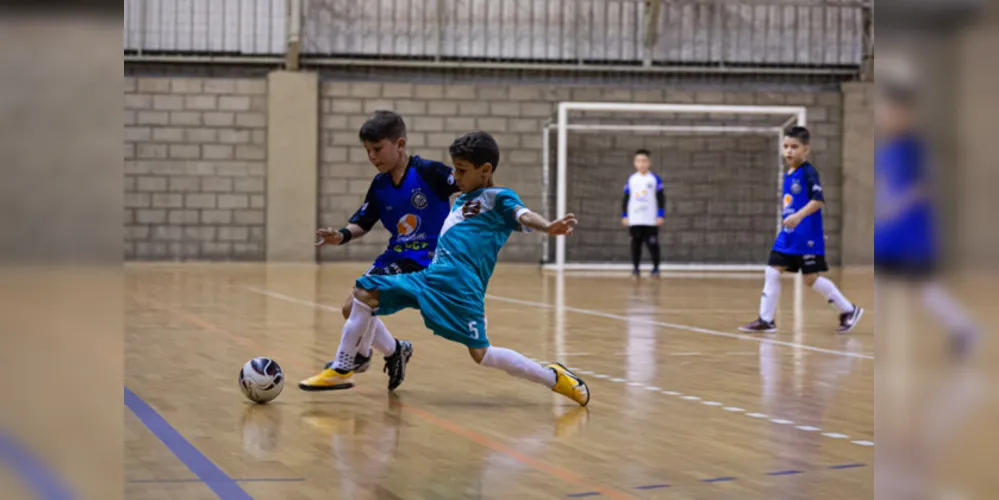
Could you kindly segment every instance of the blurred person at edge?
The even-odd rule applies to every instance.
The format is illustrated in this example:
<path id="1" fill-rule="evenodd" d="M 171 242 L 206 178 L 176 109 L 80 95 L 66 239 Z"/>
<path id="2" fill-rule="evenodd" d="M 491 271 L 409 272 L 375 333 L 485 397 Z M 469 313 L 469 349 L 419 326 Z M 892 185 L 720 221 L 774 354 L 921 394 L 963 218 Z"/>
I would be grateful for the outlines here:
<path id="1" fill-rule="evenodd" d="M 900 81 L 889 81 L 880 83 L 875 117 L 877 143 L 875 154 L 875 213 L 874 250 L 875 268 L 878 279 L 904 283 L 914 290 L 922 304 L 947 331 L 952 352 L 960 358 L 969 355 L 979 336 L 978 330 L 963 309 L 938 280 L 940 253 L 938 241 L 937 218 L 933 196 L 932 170 L 925 140 L 917 128 L 915 115 L 917 91 L 913 85 Z"/>

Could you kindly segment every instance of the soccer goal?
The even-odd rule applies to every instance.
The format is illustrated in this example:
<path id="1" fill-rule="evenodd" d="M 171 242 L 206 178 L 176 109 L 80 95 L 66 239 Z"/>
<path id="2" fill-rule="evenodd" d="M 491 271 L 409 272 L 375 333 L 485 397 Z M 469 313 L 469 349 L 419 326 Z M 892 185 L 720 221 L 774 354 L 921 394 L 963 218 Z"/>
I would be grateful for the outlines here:
<path id="1" fill-rule="evenodd" d="M 781 147 L 783 130 L 790 125 L 806 125 L 805 107 L 587 102 L 560 102 L 556 121 L 543 127 L 543 186 L 542 209 L 550 219 L 572 212 L 580 218 L 580 225 L 573 237 L 544 238 L 541 263 L 548 270 L 619 271 L 632 269 L 628 231 L 621 221 L 625 182 L 634 171 L 633 153 L 640 148 L 651 152 L 652 172 L 660 176 L 665 187 L 666 205 L 665 223 L 658 230 L 662 257 L 661 270 L 722 271 L 761 270 L 780 224 L 783 166 Z M 648 250 L 643 248 L 642 269 L 651 269 Z"/>

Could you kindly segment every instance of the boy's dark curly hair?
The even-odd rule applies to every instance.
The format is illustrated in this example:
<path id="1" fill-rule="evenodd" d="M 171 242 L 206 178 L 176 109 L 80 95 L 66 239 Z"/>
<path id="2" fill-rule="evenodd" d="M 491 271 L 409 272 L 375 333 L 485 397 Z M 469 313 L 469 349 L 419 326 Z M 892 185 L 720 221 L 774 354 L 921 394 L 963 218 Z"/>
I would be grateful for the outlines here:
<path id="1" fill-rule="evenodd" d="M 448 149 L 452 159 L 462 159 L 471 163 L 477 168 L 487 163 L 491 164 L 493 172 L 497 170 L 500 159 L 500 154 L 498 145 L 491 135 L 482 131 L 476 131 L 464 135 L 456 139 Z"/>

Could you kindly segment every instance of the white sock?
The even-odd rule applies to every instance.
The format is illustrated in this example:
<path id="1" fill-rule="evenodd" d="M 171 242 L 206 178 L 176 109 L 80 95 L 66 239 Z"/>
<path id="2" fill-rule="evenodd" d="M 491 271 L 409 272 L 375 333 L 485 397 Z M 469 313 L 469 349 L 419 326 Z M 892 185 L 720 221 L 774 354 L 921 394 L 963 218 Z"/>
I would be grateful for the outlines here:
<path id="1" fill-rule="evenodd" d="M 509 349 L 496 347 L 489 347 L 482 361 L 482 366 L 500 369 L 515 377 L 538 383 L 550 388 L 556 384 L 556 376 L 554 371 L 530 360 L 518 352 Z"/>
<path id="2" fill-rule="evenodd" d="M 334 362 L 333 369 L 348 370 L 353 368 L 355 354 L 357 353 L 365 333 L 368 329 L 373 317 L 371 308 L 359 300 L 354 299 L 350 315 L 344 325 L 340 342 Z"/>
<path id="3" fill-rule="evenodd" d="M 376 317 L 372 322 L 369 333 L 370 337 L 367 343 L 367 349 L 372 346 L 385 356 L 390 356 L 395 352 L 396 346 L 396 341 L 382 321 Z"/>
<path id="4" fill-rule="evenodd" d="M 922 294 L 922 299 L 924 304 L 938 319 L 941 323 L 952 332 L 958 332 L 973 331 L 975 328 L 963 310 L 951 296 L 938 284 L 934 283 L 923 285 Z"/>
<path id="5" fill-rule="evenodd" d="M 819 293 L 829 301 L 834 304 L 837 309 L 842 313 L 847 313 L 854 310 L 853 304 L 843 295 L 832 281 L 824 277 L 819 277 L 814 283 L 812 287 L 815 291 Z"/>
<path id="6" fill-rule="evenodd" d="M 780 271 L 772 267 L 767 267 L 765 271 L 765 282 L 761 298 L 760 307 L 760 318 L 768 322 L 773 322 L 777 305 L 778 304 L 781 290 L 780 275 Z"/>

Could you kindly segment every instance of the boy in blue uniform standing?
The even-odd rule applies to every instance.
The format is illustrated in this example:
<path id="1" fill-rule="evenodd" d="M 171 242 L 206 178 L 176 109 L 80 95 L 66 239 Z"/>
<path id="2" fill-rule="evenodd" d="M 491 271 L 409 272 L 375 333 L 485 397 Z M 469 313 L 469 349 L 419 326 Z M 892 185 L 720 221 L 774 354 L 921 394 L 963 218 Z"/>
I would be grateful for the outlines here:
<path id="1" fill-rule="evenodd" d="M 493 176 L 499 162 L 499 148 L 494 139 L 486 132 L 474 132 L 456 139 L 450 148 L 454 166 L 454 179 L 462 194 L 453 205 L 440 233 L 436 255 L 427 270 L 408 274 L 363 276 L 356 281 L 353 306 L 346 327 L 363 330 L 378 316 L 389 315 L 407 308 L 420 309 L 424 323 L 434 334 L 466 346 L 472 358 L 481 365 L 502 370 L 513 376 L 540 384 L 585 406 L 589 400 L 588 388 L 582 380 L 558 362 L 543 367 L 513 350 L 492 346 L 488 338 L 484 304 L 486 289 L 500 251 L 512 232 L 536 230 L 552 235 L 571 235 L 577 221 L 571 213 L 553 223 L 524 207 L 518 195 L 512 190 L 495 186 Z M 336 375 L 327 368 L 313 378 L 319 380 Z"/>
<path id="2" fill-rule="evenodd" d="M 316 245 L 343 245 L 368 233 L 379 220 L 391 234 L 387 249 L 375 261 L 364 275 L 392 275 L 416 272 L 426 268 L 433 258 L 441 228 L 450 210 L 450 196 L 458 191 L 450 167 L 406 153 L 406 126 L 401 116 L 391 111 L 379 111 L 360 128 L 359 136 L 368 153 L 368 158 L 378 171 L 359 210 L 350 218 L 347 226 L 338 230 L 331 228 L 320 229 L 317 233 L 321 239 Z M 393 339 L 380 319 L 374 319 L 364 329 L 344 328 L 336 358 L 326 364 L 331 376 L 304 380 L 298 385 L 302 390 L 313 391 L 347 389 L 353 387 L 352 376 L 368 369 L 373 346 L 385 356 L 385 371 L 389 376 L 388 388 L 393 391 L 404 379 L 406 365 L 413 351 L 411 342 Z M 343 308 L 344 319 L 350 318 L 353 298 L 349 297 Z"/>
<path id="3" fill-rule="evenodd" d="M 783 223 L 772 249 L 765 274 L 765 282 L 760 305 L 760 314 L 757 320 L 740 327 L 741 331 L 755 333 L 771 333 L 776 331 L 775 313 L 780 294 L 780 273 L 786 271 L 794 273 L 801 272 L 806 283 L 836 307 L 840 314 L 840 325 L 836 332 L 845 333 L 854 329 L 864 310 L 847 300 L 832 281 L 819 274 L 829 270 L 825 258 L 825 241 L 821 209 L 824 204 L 824 197 L 818 171 L 807 159 L 810 141 L 810 133 L 805 127 L 795 126 L 787 129 L 784 134 L 783 143 L 784 158 L 788 169 L 784 176 L 783 189 Z"/>

